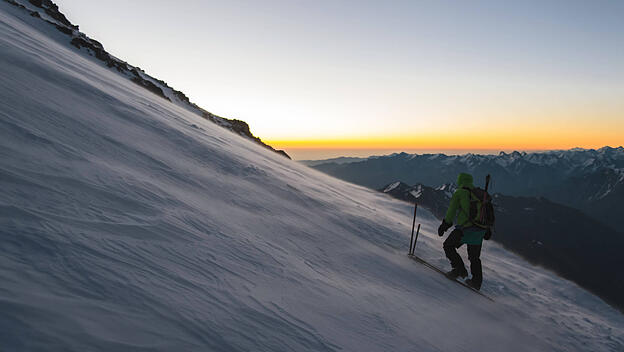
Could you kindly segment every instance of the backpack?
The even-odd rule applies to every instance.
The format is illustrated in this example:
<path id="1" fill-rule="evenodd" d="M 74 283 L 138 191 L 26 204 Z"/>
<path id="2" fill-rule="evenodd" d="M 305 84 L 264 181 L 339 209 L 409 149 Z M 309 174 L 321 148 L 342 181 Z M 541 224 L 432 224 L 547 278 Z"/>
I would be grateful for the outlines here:
<path id="1" fill-rule="evenodd" d="M 493 226 L 495 222 L 494 208 L 492 202 L 492 198 L 486 190 L 476 187 L 471 189 L 466 187 L 463 188 L 470 192 L 470 196 L 469 219 L 475 226 L 483 228 L 488 228 Z"/>

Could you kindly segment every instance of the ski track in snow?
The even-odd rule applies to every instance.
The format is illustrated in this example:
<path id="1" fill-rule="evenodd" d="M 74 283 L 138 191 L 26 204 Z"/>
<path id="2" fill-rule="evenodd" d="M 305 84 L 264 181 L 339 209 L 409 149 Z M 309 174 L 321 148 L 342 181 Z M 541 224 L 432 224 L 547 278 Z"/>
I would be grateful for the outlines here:
<path id="1" fill-rule="evenodd" d="M 53 30 L 4 2 L 0 3 L 0 237 L 0 351 L 170 351 L 174 350 L 221 351 L 616 351 L 624 350 L 624 318 L 621 314 L 576 285 L 529 264 L 491 242 L 484 245 L 484 292 L 496 300 L 493 304 L 405 257 L 411 225 L 411 206 L 373 191 L 339 181 L 264 149 L 154 95 L 48 36 Z M 419 209 L 418 219 L 423 225 L 416 252 L 437 266 L 447 268 L 436 232 L 438 222 L 430 213 Z"/>

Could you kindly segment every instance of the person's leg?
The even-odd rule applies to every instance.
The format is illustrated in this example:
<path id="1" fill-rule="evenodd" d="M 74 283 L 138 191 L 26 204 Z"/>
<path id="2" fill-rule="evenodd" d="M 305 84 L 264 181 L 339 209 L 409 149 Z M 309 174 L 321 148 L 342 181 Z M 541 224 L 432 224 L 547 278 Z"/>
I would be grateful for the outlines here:
<path id="1" fill-rule="evenodd" d="M 449 235 L 445 241 L 444 240 L 443 248 L 447 258 L 448 258 L 454 271 L 460 276 L 466 276 L 467 274 L 463 261 L 456 249 L 462 245 L 461 241 L 462 231 L 455 228 Z"/>
<path id="2" fill-rule="evenodd" d="M 480 245 L 467 245 L 468 256 L 470 261 L 470 266 L 472 277 L 471 279 L 476 287 L 480 287 L 482 283 L 482 267 L 480 257 L 481 250 L 482 246 Z"/>

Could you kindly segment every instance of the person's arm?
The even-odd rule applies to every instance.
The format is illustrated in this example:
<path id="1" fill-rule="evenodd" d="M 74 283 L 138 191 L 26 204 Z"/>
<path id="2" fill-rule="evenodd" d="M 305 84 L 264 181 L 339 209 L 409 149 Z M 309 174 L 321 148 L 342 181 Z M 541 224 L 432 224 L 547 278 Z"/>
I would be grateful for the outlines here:
<path id="1" fill-rule="evenodd" d="M 445 217 L 442 222 L 438 229 L 438 235 L 441 236 L 451 227 L 455 218 L 456 214 L 459 204 L 459 198 L 458 191 L 456 191 L 451 198 L 450 204 Z"/>

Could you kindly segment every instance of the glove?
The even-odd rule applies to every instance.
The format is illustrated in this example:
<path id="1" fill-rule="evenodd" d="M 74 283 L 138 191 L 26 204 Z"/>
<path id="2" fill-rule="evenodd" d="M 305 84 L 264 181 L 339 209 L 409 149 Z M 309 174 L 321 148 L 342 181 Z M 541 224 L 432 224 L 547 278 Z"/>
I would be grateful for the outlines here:
<path id="1" fill-rule="evenodd" d="M 446 231 L 447 230 L 453 225 L 449 223 L 447 223 L 444 219 L 438 229 L 438 234 L 441 238 L 443 236 Z"/>
<path id="2" fill-rule="evenodd" d="M 486 240 L 490 240 L 490 239 L 492 235 L 491 227 L 490 229 L 489 227 L 486 231 L 485 236 L 484 234 L 484 239 Z"/>

